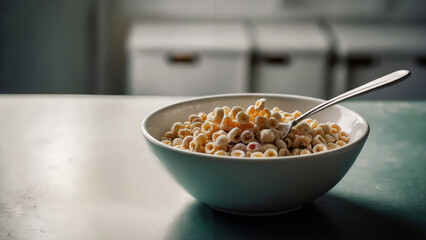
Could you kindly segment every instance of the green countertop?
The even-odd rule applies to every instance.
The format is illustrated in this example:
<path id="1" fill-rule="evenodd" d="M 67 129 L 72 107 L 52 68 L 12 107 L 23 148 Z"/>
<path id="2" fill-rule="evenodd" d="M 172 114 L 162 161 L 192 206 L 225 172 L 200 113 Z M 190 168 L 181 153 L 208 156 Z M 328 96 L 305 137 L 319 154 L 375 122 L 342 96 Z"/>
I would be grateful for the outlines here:
<path id="1" fill-rule="evenodd" d="M 267 217 L 251 217 L 235 216 L 217 211 L 199 202 L 186 193 L 171 177 L 150 152 L 139 130 L 140 121 L 153 110 L 181 99 L 172 97 L 90 96 L 69 95 L 0 95 L 0 205 L 0 239 L 269 239 L 293 239 L 332 238 L 379 239 L 387 238 L 410 239 L 426 239 L 426 101 L 347 101 L 343 105 L 358 112 L 369 121 L 371 129 L 369 137 L 359 157 L 344 178 L 329 192 L 299 210 L 284 215 Z"/>
<path id="2" fill-rule="evenodd" d="M 199 203 L 193 204 L 185 211 L 184 219 L 179 221 L 177 231 L 169 235 L 178 239 L 197 238 L 205 236 L 221 239 L 227 238 L 236 239 L 252 238 L 257 239 L 273 238 L 277 239 L 288 238 L 332 238 L 379 239 L 386 238 L 409 239 L 426 239 L 426 101 L 349 101 L 341 104 L 356 111 L 366 118 L 371 128 L 369 137 L 362 151 L 353 166 L 340 183 L 325 195 L 299 210 L 285 215 L 260 218 L 251 218 L 235 216 L 219 213 Z"/>

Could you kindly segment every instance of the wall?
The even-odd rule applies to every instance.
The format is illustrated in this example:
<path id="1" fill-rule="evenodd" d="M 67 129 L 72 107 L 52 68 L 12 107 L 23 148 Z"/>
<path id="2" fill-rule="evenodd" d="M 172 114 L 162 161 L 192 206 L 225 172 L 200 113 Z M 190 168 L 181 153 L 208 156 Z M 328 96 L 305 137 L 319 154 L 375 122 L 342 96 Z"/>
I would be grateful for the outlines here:
<path id="1" fill-rule="evenodd" d="M 134 0 L 63 0 L 59 1 L 45 0 L 0 0 L 0 93 L 85 93 L 122 94 L 124 90 L 126 60 L 125 43 L 129 28 L 132 23 L 149 19 L 210 20 L 230 20 L 253 21 L 264 19 L 275 19 L 290 20 L 311 19 L 321 21 L 328 20 L 383 21 L 426 21 L 426 15 L 422 12 L 426 7 L 426 0 L 355 0 L 351 1 L 331 0 L 159 0 L 138 1 Z"/>
<path id="2" fill-rule="evenodd" d="M 2 1 L 0 6 L 0 75 L 0 93 L 88 93 L 93 92 L 93 84 L 90 80 L 93 73 L 91 68 L 93 60 L 92 47 L 92 37 L 90 33 L 90 20 L 89 13 L 94 6 L 90 1 L 63 0 L 59 1 L 45 0 L 29 1 L 15 0 L 13 1 Z"/>

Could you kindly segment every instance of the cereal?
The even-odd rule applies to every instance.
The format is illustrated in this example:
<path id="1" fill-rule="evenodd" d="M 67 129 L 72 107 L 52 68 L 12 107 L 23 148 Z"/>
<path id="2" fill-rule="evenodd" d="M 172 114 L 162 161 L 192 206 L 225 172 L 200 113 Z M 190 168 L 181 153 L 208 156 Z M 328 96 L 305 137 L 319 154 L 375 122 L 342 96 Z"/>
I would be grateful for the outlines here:
<path id="1" fill-rule="evenodd" d="M 194 129 L 195 128 L 200 128 L 201 129 L 203 122 L 195 122 L 191 124 L 190 127 L 190 131 L 192 131 L 193 133 Z"/>
<path id="2" fill-rule="evenodd" d="M 289 156 L 290 154 L 290 153 L 289 149 L 285 148 L 283 148 L 279 150 L 279 154 L 277 155 L 282 156 Z"/>
<path id="3" fill-rule="evenodd" d="M 266 127 L 272 129 L 276 129 L 278 126 L 280 122 L 274 117 L 270 117 L 267 121 L 266 123 Z"/>
<path id="4" fill-rule="evenodd" d="M 267 118 L 262 116 L 257 116 L 255 119 L 255 124 L 260 128 L 258 129 L 262 129 L 266 128 L 267 120 Z"/>
<path id="5" fill-rule="evenodd" d="M 166 139 L 171 139 L 175 138 L 176 135 L 171 131 L 167 131 L 164 136 Z"/>
<path id="6" fill-rule="evenodd" d="M 229 114 L 229 116 L 230 116 L 234 119 L 235 119 L 238 113 L 242 111 L 244 112 L 244 109 L 242 107 L 238 106 L 234 106 L 231 110 Z"/>
<path id="7" fill-rule="evenodd" d="M 313 152 L 315 153 L 325 151 L 327 150 L 327 146 L 323 144 L 318 144 L 313 147 Z"/>
<path id="8" fill-rule="evenodd" d="M 334 143 L 328 143 L 327 145 L 327 149 L 331 150 L 332 149 L 338 148 L 340 146 L 338 144 Z"/>
<path id="9" fill-rule="evenodd" d="M 213 122 L 209 121 L 205 121 L 202 125 L 201 129 L 203 133 L 207 135 L 208 136 L 210 136 L 215 132 L 219 130 L 219 128 L 217 124 Z"/>
<path id="10" fill-rule="evenodd" d="M 228 106 L 222 106 L 222 108 L 225 112 L 226 115 L 228 115 L 231 110 Z"/>
<path id="11" fill-rule="evenodd" d="M 283 118 L 281 114 L 282 113 L 280 113 L 277 111 L 273 111 L 271 115 L 271 117 L 275 118 L 278 122 L 281 122 Z"/>
<path id="12" fill-rule="evenodd" d="M 227 132 L 222 130 L 218 130 L 218 131 L 212 134 L 212 141 L 215 142 L 216 142 L 216 140 L 219 136 L 226 135 L 227 135 Z"/>
<path id="13" fill-rule="evenodd" d="M 191 141 L 189 145 L 189 150 L 195 152 L 200 152 L 204 149 L 202 149 L 202 145 L 199 144 L 195 141 Z"/>
<path id="14" fill-rule="evenodd" d="M 229 131 L 228 135 L 227 135 L 231 142 L 235 143 L 239 143 L 240 141 L 240 137 L 242 132 L 240 128 L 236 127 L 234 128 L 230 131 Z"/>
<path id="15" fill-rule="evenodd" d="M 256 152 L 251 153 L 250 157 L 255 158 L 264 157 L 264 154 L 261 152 L 258 151 Z"/>
<path id="16" fill-rule="evenodd" d="M 245 130 L 245 131 L 241 133 L 241 142 L 245 143 L 246 144 L 247 144 L 254 141 L 255 139 L 255 137 L 253 131 L 247 130 Z"/>
<path id="17" fill-rule="evenodd" d="M 249 115 L 247 115 L 244 111 L 240 111 L 236 116 L 237 122 L 242 125 L 249 123 L 250 119 Z"/>
<path id="18" fill-rule="evenodd" d="M 343 132 L 340 132 L 338 136 L 339 140 L 341 140 L 345 142 L 348 142 L 349 141 L 349 137 L 347 133 L 342 131 Z"/>
<path id="19" fill-rule="evenodd" d="M 250 116 L 250 121 L 254 122 L 254 119 L 257 115 L 257 113 L 255 109 L 254 105 L 250 105 L 246 110 L 246 114 Z"/>
<path id="20" fill-rule="evenodd" d="M 278 154 L 277 150 L 276 150 L 272 148 L 268 148 L 270 149 L 265 150 L 264 155 L 266 157 L 277 157 L 278 155 Z"/>
<path id="21" fill-rule="evenodd" d="M 260 142 L 263 143 L 270 143 L 274 142 L 275 138 L 275 136 L 274 132 L 270 129 L 263 129 L 260 134 Z"/>
<path id="22" fill-rule="evenodd" d="M 217 137 L 215 142 L 218 147 L 225 148 L 230 142 L 230 140 L 228 136 L 226 135 L 222 135 L 218 137 Z"/>
<path id="23" fill-rule="evenodd" d="M 215 155 L 228 156 L 228 153 L 227 152 L 223 150 L 218 150 L 220 151 L 217 151 L 213 154 Z"/>
<path id="24" fill-rule="evenodd" d="M 172 143 L 174 146 L 181 145 L 183 141 L 181 138 L 174 138 L 174 139 Z"/>
<path id="25" fill-rule="evenodd" d="M 219 108 L 219 107 L 215 109 L 212 115 L 212 121 L 215 123 L 220 124 L 225 114 L 225 112 L 223 108 Z"/>
<path id="26" fill-rule="evenodd" d="M 182 142 L 182 146 L 187 149 L 189 148 L 189 146 L 190 142 L 195 138 L 192 136 L 186 136 L 183 140 Z"/>
<path id="27" fill-rule="evenodd" d="M 207 117 L 207 114 L 203 112 L 201 112 L 197 115 L 202 119 L 203 122 L 206 121 Z"/>
<path id="28" fill-rule="evenodd" d="M 193 114 L 191 115 L 190 115 L 188 119 L 190 123 L 200 122 L 204 122 L 203 121 L 199 115 Z"/>
<path id="29" fill-rule="evenodd" d="M 264 144 L 262 145 L 261 146 L 261 151 L 264 152 L 268 150 L 269 149 L 279 150 L 278 149 L 274 144 Z"/>
<path id="30" fill-rule="evenodd" d="M 266 105 L 266 99 L 262 98 L 260 99 L 259 99 L 256 101 L 254 106 L 256 111 L 260 111 L 264 109 Z"/>
<path id="31" fill-rule="evenodd" d="M 232 150 L 231 155 L 231 156 L 238 157 L 243 157 L 245 156 L 245 152 L 241 150 Z"/>
<path id="32" fill-rule="evenodd" d="M 240 150 L 244 152 L 248 151 L 247 150 L 247 148 L 245 144 L 241 143 L 237 143 L 234 147 L 233 145 L 232 151 L 236 150 Z"/>
<path id="33" fill-rule="evenodd" d="M 300 153 L 300 155 L 311 154 L 311 151 L 307 149 L 302 149 Z"/>
<path id="34" fill-rule="evenodd" d="M 293 120 L 301 115 L 301 111 L 286 112 L 277 107 L 270 109 L 266 107 L 266 98 L 261 98 L 245 109 L 240 106 L 229 107 L 225 106 L 214 108 L 212 112 L 207 113 L 201 112 L 191 114 L 185 121 L 176 121 L 160 140 L 164 144 L 180 149 L 214 155 L 225 156 L 256 158 L 313 154 L 339 148 L 347 144 L 350 139 L 348 133 L 344 132 L 338 124 L 331 122 L 321 123 L 314 119 L 308 118 L 293 126 L 289 134 L 284 137 L 284 124 Z"/>
<path id="35" fill-rule="evenodd" d="M 199 134 L 195 137 L 193 141 L 194 141 L 198 144 L 202 146 L 204 146 L 207 140 L 208 140 L 208 136 L 205 134 L 201 133 Z"/>
<path id="36" fill-rule="evenodd" d="M 332 135 L 328 134 L 326 134 L 324 135 L 324 139 L 325 139 L 327 143 L 332 143 L 336 142 L 336 137 L 335 139 Z"/>
<path id="37" fill-rule="evenodd" d="M 178 135 L 178 131 L 183 128 L 184 128 L 184 124 L 181 122 L 177 122 L 173 124 L 171 128 L 171 132 L 172 131 L 174 135 Z"/>
<path id="38" fill-rule="evenodd" d="M 265 109 L 260 110 L 258 115 L 261 116 L 262 116 L 268 119 L 271 117 L 271 113 L 269 109 L 265 108 Z"/>
<path id="39" fill-rule="evenodd" d="M 255 142 L 250 142 L 249 145 L 248 143 L 246 148 L 248 152 L 249 151 L 253 152 L 260 151 L 261 147 L 261 145 L 259 143 Z"/>
<path id="40" fill-rule="evenodd" d="M 221 124 L 220 125 L 220 129 L 226 131 L 230 131 L 233 127 L 233 122 L 231 117 L 227 116 L 225 116 L 222 120 Z"/>
<path id="41" fill-rule="evenodd" d="M 190 129 L 182 128 L 184 129 L 179 129 L 178 134 L 179 138 L 183 138 L 182 139 L 191 134 L 191 133 Z"/>
<path id="42" fill-rule="evenodd" d="M 287 148 L 287 144 L 281 139 L 277 139 L 275 142 L 275 144 L 278 149 Z"/>

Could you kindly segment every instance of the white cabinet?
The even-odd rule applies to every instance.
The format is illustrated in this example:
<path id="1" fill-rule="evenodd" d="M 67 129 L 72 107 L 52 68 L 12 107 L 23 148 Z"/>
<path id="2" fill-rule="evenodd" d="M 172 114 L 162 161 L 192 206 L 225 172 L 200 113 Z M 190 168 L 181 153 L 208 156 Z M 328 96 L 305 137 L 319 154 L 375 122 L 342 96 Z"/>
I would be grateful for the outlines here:
<path id="1" fill-rule="evenodd" d="M 294 23 L 279 22 L 277 23 L 257 23 L 253 25 L 252 33 L 254 48 L 252 91 L 258 92 L 294 94 L 322 98 L 326 98 L 327 70 L 327 57 L 330 50 L 330 45 L 328 39 L 317 24 L 308 22 Z"/>
<path id="2" fill-rule="evenodd" d="M 406 69 L 411 71 L 411 76 L 406 80 L 393 86 L 382 89 L 357 97 L 359 99 L 426 99 L 426 25 L 410 25 L 385 23 L 375 24 L 337 23 L 332 23 L 331 26 L 332 31 L 336 38 L 336 44 L 337 62 L 334 69 L 333 84 L 333 96 L 345 91 L 361 85 L 376 78 L 391 72 L 402 69 Z"/>
<path id="3" fill-rule="evenodd" d="M 248 92 L 248 69 L 250 45 L 246 30 L 242 25 L 235 23 L 155 23 L 151 22 L 137 24 L 132 27 L 127 44 L 128 60 L 127 93 L 132 94 L 157 95 L 202 95 L 241 92 Z"/>

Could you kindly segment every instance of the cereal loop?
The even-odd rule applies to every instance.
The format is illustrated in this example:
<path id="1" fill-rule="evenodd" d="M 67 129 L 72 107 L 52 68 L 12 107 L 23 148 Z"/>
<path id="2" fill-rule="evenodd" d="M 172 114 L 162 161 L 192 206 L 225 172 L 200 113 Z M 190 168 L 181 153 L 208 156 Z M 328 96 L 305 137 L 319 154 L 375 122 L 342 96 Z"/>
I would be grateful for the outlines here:
<path id="1" fill-rule="evenodd" d="M 226 131 L 230 131 L 233 127 L 233 122 L 231 117 L 227 116 L 225 116 L 222 120 L 221 124 L 220 125 L 220 129 Z"/>
<path id="2" fill-rule="evenodd" d="M 186 136 L 183 140 L 182 145 L 183 147 L 188 149 L 189 147 L 189 143 L 195 138 L 192 136 Z"/>
<path id="3" fill-rule="evenodd" d="M 267 149 L 264 153 L 264 157 L 277 157 L 278 155 L 278 154 L 277 150 L 273 149 L 274 148 L 271 148 Z"/>
<path id="4" fill-rule="evenodd" d="M 205 122 L 207 118 L 207 114 L 203 112 L 200 112 L 198 115 L 204 123 L 204 120 Z"/>
<path id="5" fill-rule="evenodd" d="M 182 128 L 184 129 L 180 129 L 178 132 L 178 136 L 183 139 L 184 138 L 192 133 L 191 132 L 189 129 Z"/>
<path id="6" fill-rule="evenodd" d="M 214 152 L 214 155 L 224 156 L 228 156 L 228 153 L 226 151 L 222 150 L 217 150 L 219 151 Z"/>
<path id="7" fill-rule="evenodd" d="M 274 132 L 269 129 L 265 129 L 261 131 L 260 136 L 260 142 L 263 143 L 270 143 L 274 142 L 275 138 L 275 136 Z"/>
<path id="8" fill-rule="evenodd" d="M 349 134 L 343 131 L 339 125 L 333 122 L 321 123 L 315 119 L 309 118 L 305 119 L 290 129 L 288 135 L 284 137 L 286 128 L 284 124 L 297 118 L 302 114 L 300 111 L 286 112 L 277 107 L 266 108 L 266 98 L 261 98 L 245 109 L 240 106 L 227 107 L 229 106 L 216 107 L 210 112 L 191 113 L 185 121 L 173 123 L 170 129 L 166 131 L 159 141 L 176 149 L 223 156 L 250 157 L 256 158 L 313 154 L 338 148 L 345 146 L 350 140 Z"/>
<path id="9" fill-rule="evenodd" d="M 236 143 L 240 142 L 240 138 L 242 131 L 237 127 L 233 128 L 228 134 L 228 136 L 231 142 Z"/>
<path id="10" fill-rule="evenodd" d="M 246 147 L 247 151 L 256 152 L 256 151 L 260 151 L 261 147 L 262 146 L 258 143 L 256 142 L 252 142 L 246 145 L 248 146 Z"/>
<path id="11" fill-rule="evenodd" d="M 294 127 L 296 132 L 300 134 L 306 134 L 310 132 L 311 128 L 308 123 L 302 122 L 300 123 L 299 123 Z"/>
<path id="12" fill-rule="evenodd" d="M 228 136 L 226 135 L 222 135 L 218 137 L 215 142 L 216 145 L 222 148 L 224 148 L 231 142 Z"/>
<path id="13" fill-rule="evenodd" d="M 237 113 L 236 118 L 236 119 L 238 123 L 243 125 L 249 123 L 250 119 L 249 115 L 248 115 L 243 111 L 241 111 Z"/>
<path id="14" fill-rule="evenodd" d="M 220 124 L 225 114 L 225 111 L 221 108 L 215 108 L 215 109 L 212 115 L 212 121 L 215 123 Z"/>
<path id="15" fill-rule="evenodd" d="M 257 116 L 255 119 L 255 123 L 259 128 L 260 129 L 266 128 L 266 124 L 267 120 L 265 117 L 261 116 Z"/>
<path id="16" fill-rule="evenodd" d="M 267 121 L 266 123 L 266 127 L 268 128 L 272 128 L 274 129 L 278 127 L 280 122 L 275 118 L 274 117 L 270 117 Z"/>
<path id="17" fill-rule="evenodd" d="M 254 134 L 253 132 L 249 130 L 244 130 L 246 131 L 242 132 L 241 137 L 241 141 L 246 144 L 247 144 L 254 141 L 255 139 Z"/>
<path id="18" fill-rule="evenodd" d="M 265 109 L 260 110 L 258 115 L 261 116 L 262 116 L 268 119 L 271 117 L 271 111 L 270 113 L 269 109 L 265 108 Z"/>
<path id="19" fill-rule="evenodd" d="M 228 115 L 230 113 L 231 109 L 227 106 L 222 106 L 222 108 L 224 111 L 225 115 Z"/>
<path id="20" fill-rule="evenodd" d="M 181 145 L 183 140 L 180 138 L 175 138 L 172 143 L 173 143 L 173 146 Z"/>
<path id="21" fill-rule="evenodd" d="M 212 134 L 212 141 L 215 142 L 218 137 L 222 135 L 227 135 L 227 132 L 222 130 L 218 130 L 218 131 Z"/>
<path id="22" fill-rule="evenodd" d="M 203 130 L 201 131 L 207 135 L 207 136 L 211 136 L 214 132 L 218 131 L 219 129 L 218 125 L 212 122 L 208 121 L 206 121 L 202 126 L 201 130 Z"/>
<path id="23" fill-rule="evenodd" d="M 212 154 L 217 151 L 217 146 L 212 142 L 210 142 L 205 145 L 205 149 L 206 153 Z"/>
<path id="24" fill-rule="evenodd" d="M 264 154 L 261 152 L 255 152 L 251 153 L 250 157 L 253 158 L 259 158 L 264 157 Z"/>
<path id="25" fill-rule="evenodd" d="M 329 125 L 331 128 L 331 132 L 334 133 L 339 133 L 341 130 L 340 126 L 335 123 L 330 123 Z"/>
<path id="26" fill-rule="evenodd" d="M 244 109 L 242 107 L 238 106 L 234 106 L 231 110 L 229 114 L 227 114 L 231 117 L 233 118 L 231 119 L 235 119 L 238 113 L 242 111 L 244 111 Z"/>
<path id="27" fill-rule="evenodd" d="M 307 149 L 302 149 L 300 153 L 300 155 L 311 154 L 311 151 Z"/>
<path id="28" fill-rule="evenodd" d="M 231 156 L 238 157 L 243 157 L 245 156 L 245 152 L 240 150 L 234 150 L 231 152 Z"/>
<path id="29" fill-rule="evenodd" d="M 286 148 L 282 148 L 279 150 L 279 154 L 277 155 L 282 156 L 289 156 L 290 155 L 290 151 Z"/>
<path id="30" fill-rule="evenodd" d="M 259 99 L 256 101 L 254 106 L 256 111 L 260 111 L 264 109 L 266 104 L 266 99 L 262 98 L 260 99 Z"/>
<path id="31" fill-rule="evenodd" d="M 208 139 L 207 135 L 202 133 L 198 135 L 194 138 L 193 142 L 194 140 L 197 144 L 201 145 L 204 145 Z"/>
<path id="32" fill-rule="evenodd" d="M 172 139 L 176 137 L 176 135 L 171 131 L 167 131 L 164 136 L 164 137 L 168 139 Z"/>
<path id="33" fill-rule="evenodd" d="M 281 114 L 277 111 L 273 111 L 271 114 L 271 117 L 275 118 L 278 122 L 281 122 L 283 118 Z"/>
<path id="34" fill-rule="evenodd" d="M 322 152 L 327 150 L 327 146 L 323 144 L 318 144 L 313 147 L 313 152 L 315 153 Z"/>
<path id="35" fill-rule="evenodd" d="M 171 130 L 174 133 L 172 134 L 178 135 L 178 131 L 183 128 L 184 128 L 184 126 L 182 122 L 177 122 L 172 125 Z"/>

